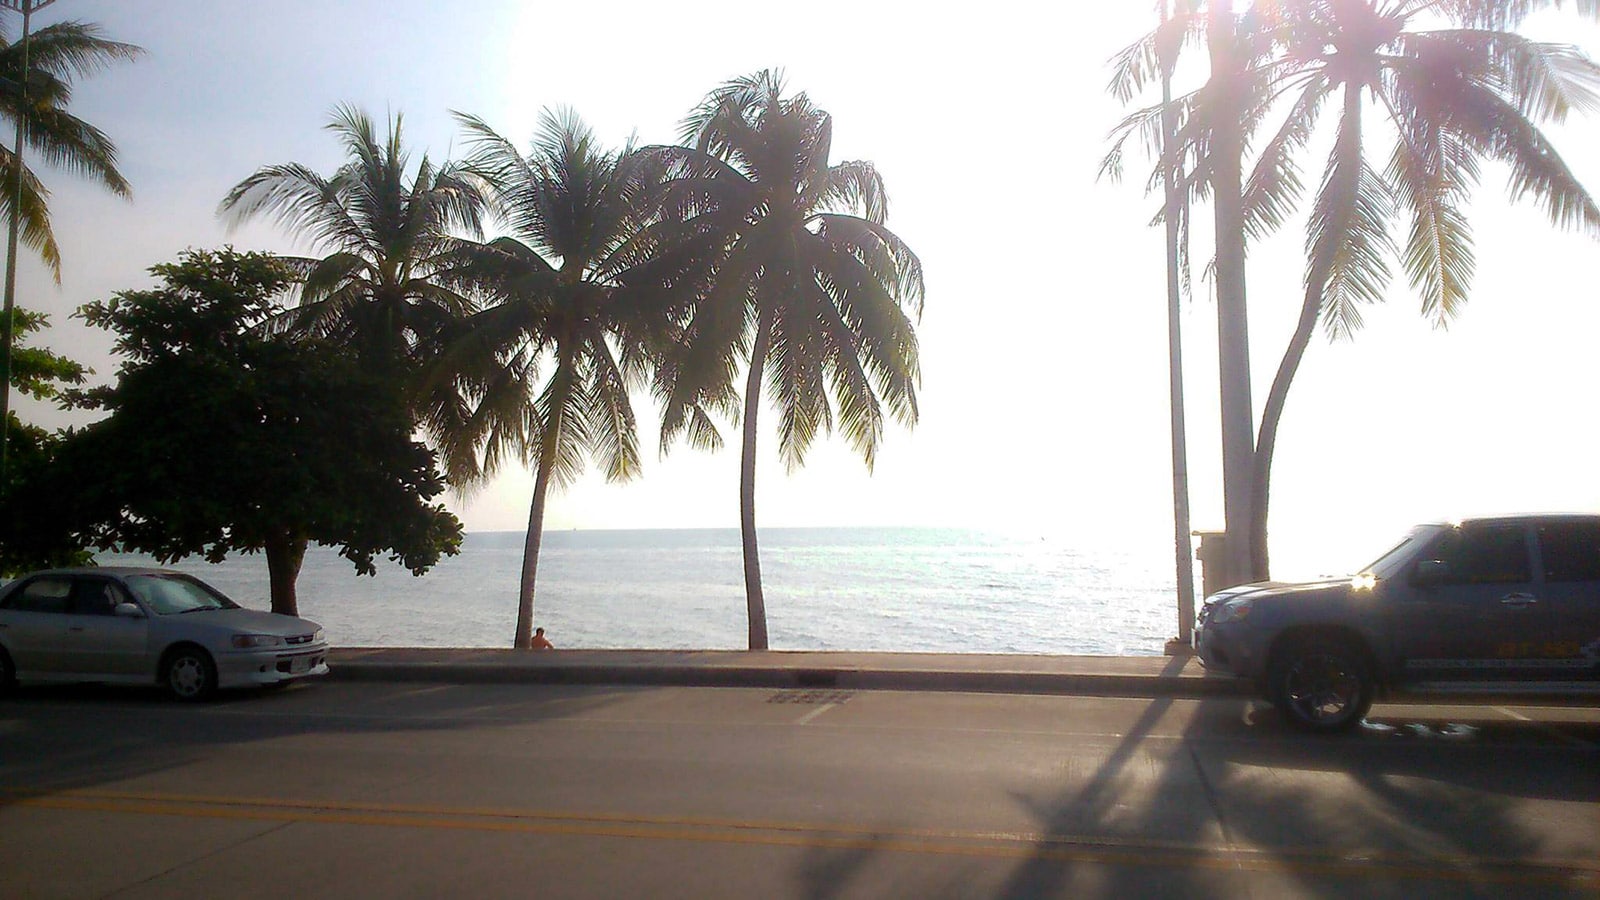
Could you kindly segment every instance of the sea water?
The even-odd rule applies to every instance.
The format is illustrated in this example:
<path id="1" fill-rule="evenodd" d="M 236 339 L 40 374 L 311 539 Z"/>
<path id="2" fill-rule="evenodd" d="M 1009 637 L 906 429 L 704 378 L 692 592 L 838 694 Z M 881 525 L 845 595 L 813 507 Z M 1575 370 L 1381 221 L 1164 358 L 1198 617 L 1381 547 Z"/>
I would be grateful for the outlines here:
<path id="1" fill-rule="evenodd" d="M 1156 655 L 1178 630 L 1172 549 L 1157 542 L 1111 548 L 1040 536 L 935 528 L 808 528 L 761 530 L 759 549 L 771 648 L 801 650 Z M 554 531 L 544 534 L 535 598 L 535 621 L 560 648 L 738 649 L 747 647 L 747 615 L 739 532 L 734 529 L 689 530 Z M 321 623 L 335 646 L 506 647 L 512 643 L 524 535 L 507 532 L 468 534 L 461 552 L 419 577 L 383 560 L 375 577 L 362 577 L 332 548 L 311 547 L 298 579 L 299 613 Z M 270 595 L 264 556 L 239 554 L 216 566 L 191 558 L 172 566 L 198 575 L 245 606 L 267 609 Z M 101 553 L 102 565 L 152 563 L 141 555 Z"/>

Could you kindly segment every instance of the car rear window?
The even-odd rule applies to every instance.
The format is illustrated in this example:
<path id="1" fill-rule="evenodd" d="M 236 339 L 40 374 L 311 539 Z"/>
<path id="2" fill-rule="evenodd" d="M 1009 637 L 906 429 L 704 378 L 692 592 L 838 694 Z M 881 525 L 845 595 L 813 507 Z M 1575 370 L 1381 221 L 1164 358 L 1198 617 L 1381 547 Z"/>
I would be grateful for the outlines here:
<path id="1" fill-rule="evenodd" d="M 64 578 L 43 577 L 34 579 L 23 586 L 7 598 L 6 607 L 14 610 L 27 612 L 66 613 L 72 588 L 72 580 Z"/>

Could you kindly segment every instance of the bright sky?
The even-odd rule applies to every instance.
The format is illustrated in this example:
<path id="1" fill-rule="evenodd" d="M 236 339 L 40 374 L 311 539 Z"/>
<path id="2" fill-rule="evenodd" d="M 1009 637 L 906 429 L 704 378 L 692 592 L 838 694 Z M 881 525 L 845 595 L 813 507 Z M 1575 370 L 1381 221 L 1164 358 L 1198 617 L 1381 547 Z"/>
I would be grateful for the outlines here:
<path id="1" fill-rule="evenodd" d="M 1098 162 L 1122 110 L 1105 93 L 1108 58 L 1153 24 L 1154 2 L 983 5 L 813 2 L 801 16 L 783 4 L 609 2 L 597 5 L 387 0 L 220 2 L 213 0 L 62 0 L 35 16 L 40 25 L 69 18 L 102 23 L 109 36 L 144 46 L 148 56 L 80 84 L 71 109 L 114 137 L 136 198 L 123 203 L 55 171 L 46 175 L 65 268 L 59 288 L 31 261 L 20 270 L 19 303 L 54 314 L 48 344 L 110 376 L 109 338 L 67 318 L 78 305 L 150 283 L 145 269 L 193 246 L 307 252 L 264 223 L 229 234 L 214 212 L 225 191 L 262 165 L 296 161 L 330 174 L 343 159 L 323 126 L 336 103 L 404 113 L 409 146 L 441 159 L 460 145 L 448 111 L 470 111 L 525 146 L 542 107 L 571 104 L 611 144 L 672 142 L 681 116 L 719 82 L 766 67 L 784 67 L 791 84 L 835 116 L 835 158 L 874 161 L 890 191 L 890 224 L 923 258 L 929 288 L 922 326 L 921 424 L 890 433 L 872 476 L 839 440 L 818 444 L 804 469 L 787 475 L 775 457 L 775 431 L 763 429 L 757 520 L 764 526 L 939 524 L 1033 530 L 1077 540 L 1171 546 L 1172 521 L 1163 250 L 1140 172 L 1121 185 L 1097 180 Z M 1348 570 L 1376 556 L 1408 523 L 1496 511 L 1600 508 L 1596 268 L 1600 244 L 1552 230 L 1534 208 L 1506 203 L 1503 173 L 1490 169 L 1473 216 L 1480 265 L 1468 311 L 1447 333 L 1430 329 L 1402 282 L 1354 343 L 1315 342 L 1288 401 L 1275 468 L 1272 533 L 1276 575 Z M 730 447 L 712 456 L 679 445 L 634 483 L 615 487 L 592 475 L 551 502 L 547 528 L 737 527 L 737 431 L 727 428 Z M 1184 306 L 1190 481 L 1195 528 L 1221 526 L 1214 304 L 1204 294 Z M 1298 311 L 1302 236 L 1294 229 L 1252 252 L 1250 275 L 1252 361 L 1258 410 Z M 524 528 L 533 479 L 515 470 L 472 496 L 449 501 L 471 531 Z M 1600 191 L 1599 127 L 1593 122 L 1554 132 L 1570 163 Z M 1565 19 L 1537 23 L 1536 37 L 1592 40 L 1591 27 Z M 52 426 L 70 421 L 63 413 L 20 402 L 23 416 Z M 647 401 L 639 398 L 649 451 L 655 448 Z"/>

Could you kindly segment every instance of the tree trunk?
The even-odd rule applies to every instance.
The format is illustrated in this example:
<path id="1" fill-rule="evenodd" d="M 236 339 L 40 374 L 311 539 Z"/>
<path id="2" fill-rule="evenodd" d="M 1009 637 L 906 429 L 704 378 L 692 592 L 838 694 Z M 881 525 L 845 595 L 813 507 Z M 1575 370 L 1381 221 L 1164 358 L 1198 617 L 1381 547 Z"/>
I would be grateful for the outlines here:
<path id="1" fill-rule="evenodd" d="M 1163 59 L 1161 64 L 1162 108 L 1162 157 L 1165 203 L 1165 241 L 1167 272 L 1169 359 L 1169 402 L 1174 514 L 1174 544 L 1178 607 L 1178 644 L 1191 645 L 1195 611 L 1192 540 L 1188 485 L 1181 318 L 1179 209 L 1185 201 L 1178 184 L 1180 165 L 1176 147 L 1177 115 L 1172 103 L 1171 82 L 1173 59 Z M 1169 17 L 1167 0 L 1163 0 L 1161 14 L 1163 26 Z"/>
<path id="2" fill-rule="evenodd" d="M 741 464 L 740 500 L 741 508 L 740 517 L 749 629 L 749 650 L 768 650 L 768 638 L 755 523 L 755 479 L 758 412 L 765 358 L 767 354 L 772 324 L 772 312 L 764 307 L 758 314 L 757 332 L 752 350 L 745 394 Z"/>
<path id="3" fill-rule="evenodd" d="M 1250 525 L 1250 537 L 1254 568 L 1252 581 L 1270 580 L 1267 522 L 1268 518 L 1270 477 L 1277 432 L 1288 391 L 1309 344 L 1321 311 L 1322 297 L 1320 286 L 1327 275 L 1325 271 L 1309 279 L 1297 325 L 1270 388 L 1263 412 L 1252 471 L 1252 489 L 1255 502 Z"/>
<path id="4" fill-rule="evenodd" d="M 1227 585 L 1242 583 L 1253 573 L 1249 536 L 1253 455 L 1253 412 L 1248 342 L 1242 178 L 1243 126 L 1239 106 L 1245 86 L 1241 74 L 1248 61 L 1241 56 L 1236 22 L 1227 3 L 1213 3 L 1208 22 L 1208 42 L 1212 66 L 1211 85 L 1217 118 L 1211 134 L 1211 181 L 1214 210 L 1224 504 L 1229 559 Z"/>
<path id="5" fill-rule="evenodd" d="M 1327 283 L 1338 248 L 1329 238 L 1324 238 L 1311 248 L 1301 312 L 1295 329 L 1270 389 L 1263 413 L 1252 469 L 1252 489 L 1255 502 L 1250 527 L 1255 580 L 1267 580 L 1270 576 L 1268 545 L 1268 527 L 1270 480 L 1276 437 L 1288 392 L 1309 344 L 1324 305 Z M 1337 201 L 1330 215 L 1331 222 L 1323 223 L 1321 234 L 1334 236 L 1347 234 L 1360 186 L 1361 170 L 1361 96 L 1359 88 L 1346 88 L 1340 134 L 1335 150 L 1336 167 L 1334 178 L 1323 190 Z"/>
<path id="6" fill-rule="evenodd" d="M 298 615 L 296 583 L 308 544 L 308 539 L 284 533 L 266 539 L 264 547 L 268 566 L 272 612 L 294 616 Z"/>
<path id="7" fill-rule="evenodd" d="M 535 583 L 542 538 L 542 527 L 547 495 L 559 442 L 562 423 L 562 414 L 570 387 L 564 367 L 555 377 L 563 379 L 562 386 L 552 398 L 550 421 L 545 425 L 541 438 L 534 490 L 525 540 L 523 562 L 519 586 L 519 602 L 514 647 L 518 649 L 530 649 L 532 639 Z"/>

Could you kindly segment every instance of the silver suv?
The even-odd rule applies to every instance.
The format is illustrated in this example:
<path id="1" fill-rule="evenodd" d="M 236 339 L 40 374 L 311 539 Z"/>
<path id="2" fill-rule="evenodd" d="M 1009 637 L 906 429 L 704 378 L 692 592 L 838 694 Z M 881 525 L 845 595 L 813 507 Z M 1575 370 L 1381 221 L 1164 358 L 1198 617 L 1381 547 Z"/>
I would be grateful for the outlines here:
<path id="1" fill-rule="evenodd" d="M 1379 692 L 1390 689 L 1471 693 L 1600 693 L 1600 515 L 1518 515 L 1415 527 L 1402 541 L 1354 577 L 1306 584 L 1258 583 L 1227 589 L 1207 598 L 1197 620 L 1196 647 L 1204 666 L 1256 681 L 1260 692 L 1295 725 L 1313 731 L 1338 731 L 1358 724 Z"/>

